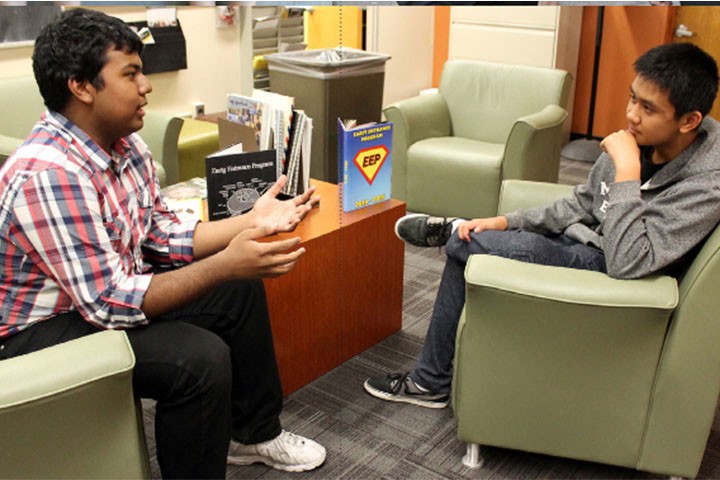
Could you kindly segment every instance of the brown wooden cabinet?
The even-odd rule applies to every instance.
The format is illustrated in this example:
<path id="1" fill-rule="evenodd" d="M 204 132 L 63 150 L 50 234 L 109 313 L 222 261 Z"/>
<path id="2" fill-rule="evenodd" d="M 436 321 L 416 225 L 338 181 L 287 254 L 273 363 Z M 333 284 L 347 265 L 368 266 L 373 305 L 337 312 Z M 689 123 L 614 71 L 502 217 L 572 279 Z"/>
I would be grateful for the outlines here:
<path id="1" fill-rule="evenodd" d="M 311 212 L 294 232 L 280 236 L 300 236 L 307 251 L 292 271 L 283 276 L 265 281 L 276 352 L 284 394 L 289 394 L 400 329 L 402 322 L 404 244 L 394 235 L 394 224 L 405 212 L 405 203 L 393 200 L 348 213 L 341 212 L 337 185 L 311 180 L 321 198 L 320 206 Z"/>

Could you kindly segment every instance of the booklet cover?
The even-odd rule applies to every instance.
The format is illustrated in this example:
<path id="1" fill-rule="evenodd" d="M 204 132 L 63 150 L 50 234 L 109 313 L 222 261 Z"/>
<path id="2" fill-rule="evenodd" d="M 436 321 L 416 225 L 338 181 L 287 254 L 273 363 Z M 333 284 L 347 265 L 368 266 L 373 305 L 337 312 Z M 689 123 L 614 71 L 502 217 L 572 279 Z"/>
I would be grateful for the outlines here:
<path id="1" fill-rule="evenodd" d="M 340 166 L 338 170 L 342 176 L 340 180 L 343 211 L 347 212 L 378 203 L 390 199 L 391 191 L 391 151 L 393 126 L 391 122 L 369 124 L 357 126 L 353 121 L 343 121 L 338 118 L 338 145 Z"/>
<path id="2" fill-rule="evenodd" d="M 227 120 L 251 128 L 255 134 L 255 140 L 258 150 L 265 150 L 270 148 L 270 127 L 269 123 L 270 119 L 269 105 L 259 99 L 232 93 L 227 95 Z M 255 150 L 246 145 L 244 150 Z"/>
<path id="3" fill-rule="evenodd" d="M 249 211 L 260 196 L 277 180 L 276 161 L 276 155 L 274 150 L 267 150 L 251 152 L 242 152 L 242 145 L 236 145 L 207 156 L 206 161 L 206 171 L 208 203 L 208 217 L 210 221 L 237 215 Z"/>
<path id="4" fill-rule="evenodd" d="M 205 178 L 196 177 L 185 181 L 165 187 L 161 190 L 165 204 L 169 209 L 174 211 L 180 220 L 196 220 L 194 219 L 206 220 L 203 203 L 204 199 L 207 198 L 207 183 Z"/>

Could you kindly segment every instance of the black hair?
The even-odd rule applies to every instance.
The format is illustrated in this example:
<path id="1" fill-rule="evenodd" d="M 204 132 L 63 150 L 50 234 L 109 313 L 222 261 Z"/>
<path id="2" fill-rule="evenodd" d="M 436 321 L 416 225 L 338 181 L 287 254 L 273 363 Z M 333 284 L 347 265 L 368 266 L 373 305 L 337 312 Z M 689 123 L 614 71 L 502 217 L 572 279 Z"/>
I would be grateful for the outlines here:
<path id="1" fill-rule="evenodd" d="M 143 44 L 136 33 L 123 21 L 98 11 L 79 8 L 74 8 L 63 12 L 42 29 L 36 41 L 32 57 L 34 75 L 45 104 L 51 110 L 62 112 L 66 106 L 71 96 L 67 83 L 73 78 L 79 81 L 90 81 L 95 88 L 101 89 L 105 86 L 100 71 L 107 62 L 107 51 L 112 48 L 130 53 L 142 53 Z"/>
<path id="2" fill-rule="evenodd" d="M 675 116 L 678 120 L 682 115 L 698 110 L 704 117 L 710 112 L 718 90 L 718 68 L 714 58 L 698 47 L 689 43 L 671 43 L 655 47 L 645 53 L 637 59 L 634 65 L 636 73 L 645 79 L 653 82 L 662 90 L 668 93 L 669 102 L 675 109 Z"/>

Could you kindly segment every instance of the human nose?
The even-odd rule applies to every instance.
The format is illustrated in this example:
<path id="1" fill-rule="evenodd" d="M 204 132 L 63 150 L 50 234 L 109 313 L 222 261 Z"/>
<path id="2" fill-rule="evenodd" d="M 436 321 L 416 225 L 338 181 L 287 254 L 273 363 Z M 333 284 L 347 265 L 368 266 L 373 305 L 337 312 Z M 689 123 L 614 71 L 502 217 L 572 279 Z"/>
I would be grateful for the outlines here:
<path id="1" fill-rule="evenodd" d="M 626 110 L 626 117 L 628 121 L 634 124 L 639 123 L 640 118 L 638 112 L 639 104 L 629 101 Z"/>
<path id="2" fill-rule="evenodd" d="M 148 78 L 143 74 L 141 74 L 140 77 L 139 85 L 139 89 L 142 95 L 144 95 L 148 94 L 152 92 L 152 86 Z"/>

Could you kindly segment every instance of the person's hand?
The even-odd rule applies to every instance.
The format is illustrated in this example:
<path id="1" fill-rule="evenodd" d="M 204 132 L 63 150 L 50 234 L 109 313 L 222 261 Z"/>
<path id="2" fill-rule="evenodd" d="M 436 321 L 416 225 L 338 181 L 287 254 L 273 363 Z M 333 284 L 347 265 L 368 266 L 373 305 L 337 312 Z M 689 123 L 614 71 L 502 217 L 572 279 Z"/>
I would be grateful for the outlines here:
<path id="1" fill-rule="evenodd" d="M 458 229 L 458 237 L 465 242 L 470 242 L 470 233 L 479 233 L 486 230 L 506 230 L 508 225 L 506 217 L 502 216 L 474 219 L 459 224 Z"/>
<path id="2" fill-rule="evenodd" d="M 280 276 L 292 270 L 296 262 L 305 252 L 305 248 L 296 248 L 300 242 L 300 238 L 296 237 L 272 242 L 258 240 L 277 232 L 277 227 L 264 226 L 245 230 L 234 237 L 225 249 L 219 254 L 223 256 L 223 265 L 231 278 L 239 279 L 258 278 L 270 278 Z"/>
<path id="3" fill-rule="evenodd" d="M 257 227 L 271 227 L 276 226 L 278 232 L 286 232 L 293 231 L 296 227 L 319 200 L 319 197 L 313 195 L 316 190 L 314 186 L 310 187 L 305 193 L 294 198 L 286 200 L 278 200 L 276 196 L 280 193 L 287 181 L 287 177 L 283 174 L 256 202 L 250 214 L 254 216 L 253 225 Z"/>
<path id="4" fill-rule="evenodd" d="M 615 166 L 616 174 L 615 182 L 633 180 L 640 180 L 641 174 L 640 149 L 634 136 L 627 130 L 620 130 L 609 135 L 601 142 L 600 146 L 611 158 Z"/>

